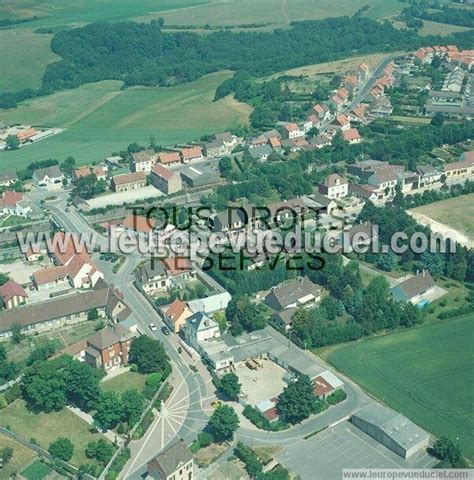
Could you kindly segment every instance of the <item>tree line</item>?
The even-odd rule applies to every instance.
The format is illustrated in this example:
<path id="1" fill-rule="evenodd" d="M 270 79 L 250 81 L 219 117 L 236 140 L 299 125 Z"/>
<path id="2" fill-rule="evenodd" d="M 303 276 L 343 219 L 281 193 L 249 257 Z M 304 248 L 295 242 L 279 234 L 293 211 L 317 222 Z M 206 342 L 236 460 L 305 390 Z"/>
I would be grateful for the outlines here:
<path id="1" fill-rule="evenodd" d="M 404 49 L 413 50 L 426 43 L 435 44 L 441 42 L 441 37 L 420 37 L 412 31 L 395 29 L 388 21 L 381 23 L 358 15 L 351 17 L 340 17 L 313 21 L 293 22 L 290 29 L 277 29 L 272 32 L 241 32 L 219 31 L 206 35 L 180 31 L 164 33 L 158 21 L 147 24 L 130 22 L 107 23 L 99 22 L 71 30 L 56 32 L 50 47 L 63 60 L 47 65 L 40 89 L 27 89 L 16 92 L 6 92 L 0 95 L 0 108 L 12 108 L 20 101 L 36 96 L 49 94 L 62 89 L 74 88 L 83 84 L 108 79 L 122 80 L 125 86 L 138 85 L 158 85 L 165 86 L 194 80 L 206 74 L 225 69 L 250 72 L 257 77 L 308 64 L 325 62 L 360 54 Z M 463 46 L 472 44 L 472 38 L 462 32 L 443 38 L 444 42 L 457 44 Z"/>

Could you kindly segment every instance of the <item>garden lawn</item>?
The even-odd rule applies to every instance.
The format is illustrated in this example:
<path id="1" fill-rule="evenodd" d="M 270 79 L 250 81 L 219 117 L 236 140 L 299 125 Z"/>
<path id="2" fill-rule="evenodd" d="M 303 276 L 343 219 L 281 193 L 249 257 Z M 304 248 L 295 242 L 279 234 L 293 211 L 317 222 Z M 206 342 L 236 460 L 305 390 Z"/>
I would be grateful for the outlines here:
<path id="1" fill-rule="evenodd" d="M 52 472 L 52 468 L 38 460 L 27 467 L 21 474 L 24 477 L 28 480 L 41 480 L 45 477 Z"/>
<path id="2" fill-rule="evenodd" d="M 12 439 L 0 433 L 0 451 L 4 448 L 9 447 L 13 449 L 13 455 L 11 459 L 7 465 L 2 469 L 1 474 L 2 478 L 9 478 L 12 474 L 16 472 L 20 472 L 27 464 L 33 460 L 36 456 L 35 452 L 24 446 Z"/>
<path id="3" fill-rule="evenodd" d="M 47 450 L 51 442 L 62 436 L 68 438 L 74 445 L 74 454 L 70 462 L 76 466 L 92 461 L 85 456 L 85 449 L 88 443 L 104 437 L 98 433 L 92 433 L 89 431 L 90 425 L 66 408 L 58 412 L 34 414 L 27 409 L 23 400 L 18 399 L 0 411 L 0 424 L 3 426 L 8 426 L 14 431 L 28 440 L 35 439 L 39 446 Z"/>
<path id="4" fill-rule="evenodd" d="M 329 353 L 328 360 L 339 370 L 350 377 L 368 391 L 396 410 L 401 412 L 420 426 L 438 436 L 445 435 L 454 440 L 458 439 L 465 455 L 472 460 L 474 456 L 474 418 L 472 411 L 474 400 L 474 348 L 473 314 L 464 317 L 384 336 L 371 338 L 354 343 L 337 347 Z"/>
<path id="5" fill-rule="evenodd" d="M 108 391 L 114 391 L 118 393 L 122 393 L 127 390 L 132 389 L 136 389 L 141 392 L 142 392 L 145 386 L 146 376 L 136 372 L 127 371 L 127 372 L 121 374 L 110 379 L 106 379 L 100 383 L 103 390 Z"/>
<path id="6" fill-rule="evenodd" d="M 413 212 L 423 214 L 438 222 L 460 231 L 472 239 L 474 239 L 474 223 L 472 220 L 474 217 L 474 194 L 468 194 L 440 201 L 412 209 Z"/>

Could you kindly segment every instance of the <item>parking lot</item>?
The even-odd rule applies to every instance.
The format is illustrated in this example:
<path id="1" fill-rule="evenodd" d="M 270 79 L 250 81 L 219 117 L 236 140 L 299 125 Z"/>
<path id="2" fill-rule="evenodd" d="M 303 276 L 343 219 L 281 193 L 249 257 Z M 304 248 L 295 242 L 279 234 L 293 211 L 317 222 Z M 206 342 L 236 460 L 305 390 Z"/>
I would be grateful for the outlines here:
<path id="1" fill-rule="evenodd" d="M 279 395 L 283 390 L 286 385 L 282 378 L 287 371 L 270 360 L 259 360 L 263 366 L 253 370 L 244 365 L 237 368 L 236 372 L 242 385 L 242 389 L 247 395 L 247 403 L 254 406 L 260 402 Z"/>
<path id="2" fill-rule="evenodd" d="M 308 479 L 319 478 L 327 480 L 340 480 L 342 476 L 342 470 L 350 468 L 430 468 L 438 461 L 422 450 L 407 460 L 402 458 L 361 431 L 348 421 L 344 421 L 313 436 L 287 447 L 277 456 L 277 460 L 294 474 L 298 474 L 303 480 Z M 317 478 L 314 472 L 318 472 Z"/>

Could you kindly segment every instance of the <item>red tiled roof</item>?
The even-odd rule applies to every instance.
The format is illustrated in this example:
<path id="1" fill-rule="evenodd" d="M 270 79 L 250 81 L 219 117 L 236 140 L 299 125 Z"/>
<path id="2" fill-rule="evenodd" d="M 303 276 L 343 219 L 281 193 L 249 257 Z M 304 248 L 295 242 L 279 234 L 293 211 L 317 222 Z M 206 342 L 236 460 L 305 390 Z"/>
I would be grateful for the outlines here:
<path id="1" fill-rule="evenodd" d="M 360 135 L 357 129 L 356 128 L 352 128 L 350 129 L 342 132 L 342 133 L 344 140 L 349 141 L 360 139 Z"/>
<path id="2" fill-rule="evenodd" d="M 174 175 L 174 173 L 166 168 L 162 165 L 161 164 L 157 164 L 153 167 L 152 172 L 165 180 L 167 180 L 171 179 Z"/>
<path id="3" fill-rule="evenodd" d="M 338 115 L 334 121 L 334 123 L 336 123 L 342 126 L 348 125 L 349 121 L 346 115 L 342 114 L 340 115 Z"/>
<path id="4" fill-rule="evenodd" d="M 9 190 L 8 190 L 3 193 L 3 197 L 0 200 L 0 206 L 15 208 L 17 203 L 22 200 L 23 196 L 23 194 L 22 193 Z"/>
<path id="5" fill-rule="evenodd" d="M 333 391 L 333 387 L 322 377 L 321 376 L 317 376 L 313 381 L 314 389 L 313 391 L 316 396 L 320 397 L 325 395 Z"/>
<path id="6" fill-rule="evenodd" d="M 7 303 L 16 296 L 19 296 L 24 298 L 28 298 L 28 296 L 23 288 L 17 283 L 13 281 L 7 281 L 4 285 L 0 286 L 0 296 L 3 300 L 5 304 Z"/>
<path id="7" fill-rule="evenodd" d="M 164 152 L 160 153 L 159 158 L 160 163 L 165 164 L 182 162 L 180 157 L 179 152 Z"/>
<path id="8" fill-rule="evenodd" d="M 86 166 L 84 166 L 74 170 L 74 175 L 76 178 L 77 179 L 83 178 L 88 176 L 91 175 L 91 171 L 90 167 Z"/>
<path id="9" fill-rule="evenodd" d="M 76 235 L 69 233 L 67 234 L 63 232 L 56 232 L 51 242 L 51 246 L 53 247 L 53 254 L 62 265 L 66 265 L 76 254 L 88 254 L 87 248 L 85 245 L 81 245 L 81 243 Z"/>
<path id="10" fill-rule="evenodd" d="M 297 124 L 293 123 L 289 123 L 284 126 L 284 127 L 288 132 L 298 130 L 298 128 Z"/>
<path id="11" fill-rule="evenodd" d="M 195 146 L 191 147 L 188 147 L 180 149 L 182 157 L 185 158 L 191 158 L 198 157 L 202 156 L 202 148 L 199 146 Z"/>
<path id="12" fill-rule="evenodd" d="M 37 271 L 33 273 L 33 277 L 34 281 L 37 285 L 47 284 L 66 277 L 68 272 L 67 267 L 63 266 L 56 266 L 58 267 L 53 267 Z"/>
<path id="13" fill-rule="evenodd" d="M 122 223 L 123 227 L 137 232 L 141 232 L 148 233 L 153 230 L 156 223 L 156 219 L 146 217 L 144 216 L 129 214 Z"/>
<path id="14" fill-rule="evenodd" d="M 444 171 L 451 171 L 466 168 L 468 168 L 472 166 L 474 162 L 474 158 L 467 158 L 466 160 L 451 163 L 444 165 Z"/>
<path id="15" fill-rule="evenodd" d="M 279 148 L 281 147 L 281 143 L 279 138 L 277 137 L 270 137 L 268 141 L 269 145 L 273 148 Z"/>
<path id="16" fill-rule="evenodd" d="M 183 257 L 170 257 L 161 260 L 165 268 L 170 275 L 177 275 L 190 270 L 190 266 L 188 260 Z"/>
<path id="17" fill-rule="evenodd" d="M 38 131 L 32 128 L 31 128 L 26 129 L 26 130 L 18 132 L 16 135 L 21 142 L 30 138 L 38 133 Z"/>
<path id="18" fill-rule="evenodd" d="M 178 299 L 176 299 L 168 308 L 166 312 L 166 314 L 171 320 L 174 325 L 176 322 L 180 317 L 186 308 L 186 304 L 182 301 Z"/>
<path id="19" fill-rule="evenodd" d="M 121 185 L 142 181 L 146 179 L 146 174 L 142 171 L 140 172 L 127 173 L 114 176 L 112 180 L 115 185 Z"/>

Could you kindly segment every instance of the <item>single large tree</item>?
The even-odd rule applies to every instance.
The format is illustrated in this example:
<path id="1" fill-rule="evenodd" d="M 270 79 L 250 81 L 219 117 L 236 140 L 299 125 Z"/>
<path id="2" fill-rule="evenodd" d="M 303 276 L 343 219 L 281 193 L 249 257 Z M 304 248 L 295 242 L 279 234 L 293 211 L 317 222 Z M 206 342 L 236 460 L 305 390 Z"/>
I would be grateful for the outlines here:
<path id="1" fill-rule="evenodd" d="M 144 408 L 144 398 L 142 394 L 136 389 L 129 389 L 123 393 L 121 397 L 123 406 L 124 416 L 124 420 L 126 420 L 130 426 L 132 426 L 139 421 L 139 420 Z"/>
<path id="2" fill-rule="evenodd" d="M 232 440 L 235 432 L 239 427 L 239 419 L 233 408 L 227 405 L 222 405 L 217 408 L 212 415 L 208 423 L 208 426 L 212 432 L 216 440 L 220 442 Z"/>
<path id="3" fill-rule="evenodd" d="M 221 379 L 219 390 L 232 400 L 237 400 L 239 395 L 241 391 L 241 385 L 238 377 L 235 373 L 231 372 L 224 375 Z"/>
<path id="4" fill-rule="evenodd" d="M 96 410 L 93 416 L 94 421 L 99 429 L 106 430 L 116 427 L 123 418 L 124 414 L 123 403 L 115 391 L 102 392 L 97 402 Z"/>
<path id="5" fill-rule="evenodd" d="M 140 373 L 149 373 L 160 372 L 167 375 L 171 369 L 168 356 L 161 342 L 144 335 L 134 338 L 130 347 L 129 358 L 130 363 L 136 364 Z"/>
<path id="6" fill-rule="evenodd" d="M 314 387 L 309 377 L 307 376 L 302 376 L 295 382 L 286 387 L 277 400 L 277 410 L 280 417 L 283 420 L 293 424 L 297 423 L 309 417 L 312 413 L 316 411 L 317 405 L 317 399 L 314 393 Z"/>
<path id="7" fill-rule="evenodd" d="M 50 444 L 48 450 L 51 455 L 59 459 L 67 462 L 72 458 L 74 451 L 74 446 L 68 438 L 60 437 Z"/>

